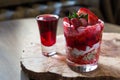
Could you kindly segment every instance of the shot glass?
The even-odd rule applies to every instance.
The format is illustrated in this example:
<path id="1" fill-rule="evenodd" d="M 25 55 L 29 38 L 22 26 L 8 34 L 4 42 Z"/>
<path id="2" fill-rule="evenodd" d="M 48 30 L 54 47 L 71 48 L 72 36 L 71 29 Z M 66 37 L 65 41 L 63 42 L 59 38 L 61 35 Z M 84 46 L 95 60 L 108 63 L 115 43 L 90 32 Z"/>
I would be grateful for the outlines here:
<path id="1" fill-rule="evenodd" d="M 56 39 L 57 25 L 59 17 L 59 16 L 52 14 L 41 14 L 43 15 L 38 15 L 36 18 L 38 25 L 40 35 L 41 47 L 43 55 L 48 56 L 48 57 L 53 55 L 56 54 L 56 44 L 55 46 L 56 42 Z"/>
<path id="2" fill-rule="evenodd" d="M 75 30 L 74 28 L 69 26 L 68 23 L 63 21 L 64 29 L 64 34 L 66 42 L 66 46 L 67 60 L 66 58 L 68 66 L 74 71 L 79 72 L 88 72 L 92 71 L 96 69 L 98 65 L 98 61 L 100 52 L 100 47 L 102 38 L 102 34 L 104 26 L 103 20 L 102 22 L 99 18 L 98 23 L 97 23 L 93 25 L 89 25 L 85 27 L 79 27 L 79 28 Z"/>

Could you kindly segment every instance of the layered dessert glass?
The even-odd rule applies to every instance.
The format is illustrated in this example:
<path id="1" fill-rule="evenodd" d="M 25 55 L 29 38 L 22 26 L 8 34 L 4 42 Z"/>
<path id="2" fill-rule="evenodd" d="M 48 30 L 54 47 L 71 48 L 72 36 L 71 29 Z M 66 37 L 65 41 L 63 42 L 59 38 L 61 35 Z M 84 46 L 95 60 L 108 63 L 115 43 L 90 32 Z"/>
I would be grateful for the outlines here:
<path id="1" fill-rule="evenodd" d="M 102 20 L 98 19 L 98 17 L 88 9 L 84 8 L 80 8 L 75 14 L 75 12 L 67 17 L 64 17 L 63 20 L 64 30 L 64 34 L 66 42 L 66 47 L 67 59 L 67 63 L 69 67 L 73 70 L 77 72 L 87 72 L 92 71 L 96 69 L 98 65 L 98 61 L 100 53 L 100 47 L 102 39 L 102 34 L 104 26 L 104 24 Z"/>

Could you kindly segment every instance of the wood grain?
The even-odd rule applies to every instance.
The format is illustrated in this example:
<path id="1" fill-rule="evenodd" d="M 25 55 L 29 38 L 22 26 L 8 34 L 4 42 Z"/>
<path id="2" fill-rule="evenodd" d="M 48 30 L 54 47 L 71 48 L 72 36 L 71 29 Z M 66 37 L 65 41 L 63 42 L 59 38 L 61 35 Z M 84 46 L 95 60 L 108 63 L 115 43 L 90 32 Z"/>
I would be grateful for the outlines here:
<path id="1" fill-rule="evenodd" d="M 87 73 L 77 73 L 73 71 L 67 66 L 65 61 L 59 60 L 54 58 L 48 57 L 43 56 L 41 52 L 40 44 L 37 44 L 35 43 L 25 49 L 22 55 L 21 60 L 21 66 L 23 70 L 30 78 L 38 80 L 49 80 L 53 79 L 58 80 L 62 79 L 63 80 L 69 80 L 73 79 L 78 80 L 84 78 L 86 80 L 93 79 L 100 80 L 98 79 L 115 80 L 119 80 L 120 78 L 120 53 L 119 55 L 120 49 L 120 34 L 114 33 L 104 33 L 103 38 L 101 49 L 101 52 L 99 62 L 99 67 L 94 71 Z M 64 37 L 63 35 L 59 35 L 57 38 L 57 52 L 63 54 L 65 54 L 65 42 Z"/>

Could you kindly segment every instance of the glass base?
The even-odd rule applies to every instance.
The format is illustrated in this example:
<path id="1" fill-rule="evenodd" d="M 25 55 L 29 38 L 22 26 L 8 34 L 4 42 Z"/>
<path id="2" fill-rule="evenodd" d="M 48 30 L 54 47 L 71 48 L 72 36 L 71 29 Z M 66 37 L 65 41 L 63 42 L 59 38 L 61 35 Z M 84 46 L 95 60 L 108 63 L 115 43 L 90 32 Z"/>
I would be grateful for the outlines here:
<path id="1" fill-rule="evenodd" d="M 56 46 L 54 45 L 47 47 L 49 46 L 46 46 L 42 45 L 41 47 L 43 55 L 48 57 L 52 56 L 56 54 Z"/>
<path id="2" fill-rule="evenodd" d="M 67 63 L 70 68 L 74 71 L 79 73 L 84 72 L 89 72 L 95 70 L 98 66 L 97 61 L 96 63 L 83 65 L 77 64 L 73 62 L 72 62 L 69 60 L 67 60 Z"/>

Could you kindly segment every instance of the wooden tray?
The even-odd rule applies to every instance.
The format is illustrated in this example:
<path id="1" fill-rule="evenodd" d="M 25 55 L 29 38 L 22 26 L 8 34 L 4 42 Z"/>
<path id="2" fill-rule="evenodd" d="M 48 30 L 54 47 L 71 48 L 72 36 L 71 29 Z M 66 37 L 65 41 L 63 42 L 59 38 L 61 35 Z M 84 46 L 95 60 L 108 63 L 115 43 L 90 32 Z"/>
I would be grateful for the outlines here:
<path id="1" fill-rule="evenodd" d="M 77 73 L 73 71 L 67 66 L 65 61 L 64 61 L 49 57 L 46 57 L 42 55 L 41 50 L 40 44 L 35 43 L 31 44 L 32 45 L 28 47 L 24 50 L 23 51 L 20 63 L 21 63 L 21 67 L 24 72 L 32 79 L 39 80 L 74 80 L 72 79 L 77 80 L 94 80 L 120 80 L 120 34 L 116 33 L 104 33 L 103 36 L 103 41 L 102 41 L 100 57 L 99 62 L 99 67 L 95 70 L 91 72 L 85 73 Z M 63 35 L 59 35 L 58 37 L 57 35 L 57 52 L 63 54 L 65 54 L 65 42 L 64 37 Z"/>

